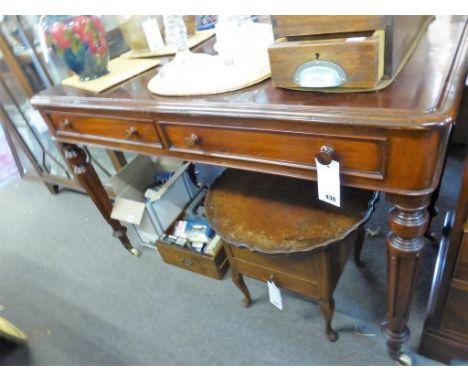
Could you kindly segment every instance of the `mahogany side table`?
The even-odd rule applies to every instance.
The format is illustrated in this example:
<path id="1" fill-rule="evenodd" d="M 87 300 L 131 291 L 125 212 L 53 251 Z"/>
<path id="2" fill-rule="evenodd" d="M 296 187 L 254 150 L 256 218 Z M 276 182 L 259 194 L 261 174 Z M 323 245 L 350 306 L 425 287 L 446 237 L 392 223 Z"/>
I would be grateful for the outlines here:
<path id="1" fill-rule="evenodd" d="M 371 216 L 378 194 L 363 190 L 345 188 L 341 190 L 342 198 L 341 207 L 337 207 L 318 200 L 316 182 L 265 174 L 229 169 L 218 178 L 208 191 L 205 203 L 205 211 L 210 224 L 221 238 L 232 270 L 231 275 L 234 283 L 244 295 L 243 306 L 249 308 L 251 301 L 250 294 L 244 280 L 244 275 L 263 281 L 273 281 L 277 286 L 296 292 L 319 302 L 325 321 L 325 332 L 329 341 L 333 342 L 338 339 L 338 335 L 331 325 L 335 304 L 333 295 L 350 253 L 354 250 L 356 264 L 360 265 L 360 254 L 364 238 L 364 225 Z"/>

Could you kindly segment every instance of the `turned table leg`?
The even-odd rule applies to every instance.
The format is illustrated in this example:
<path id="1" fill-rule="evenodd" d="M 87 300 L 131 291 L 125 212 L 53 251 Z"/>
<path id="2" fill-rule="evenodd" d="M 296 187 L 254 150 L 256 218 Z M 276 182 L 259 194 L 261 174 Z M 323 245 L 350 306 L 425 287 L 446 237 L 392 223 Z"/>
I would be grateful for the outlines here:
<path id="1" fill-rule="evenodd" d="M 87 162 L 87 156 L 85 151 L 74 145 L 67 144 L 63 146 L 65 158 L 71 165 L 75 177 L 87 192 L 101 213 L 113 230 L 113 235 L 120 240 L 124 247 L 134 255 L 139 256 L 139 251 L 131 245 L 126 233 L 126 227 L 122 226 L 118 220 L 111 219 L 112 204 L 99 178 L 92 165 Z"/>
<path id="2" fill-rule="evenodd" d="M 383 333 L 387 341 L 387 345 L 390 356 L 396 360 L 400 360 L 402 355 L 401 350 L 402 344 L 410 338 L 410 332 L 407 325 L 412 297 L 414 292 L 416 278 L 424 248 L 425 240 L 424 235 L 427 229 L 429 218 L 427 208 L 431 199 L 431 195 L 416 196 L 387 195 L 387 199 L 394 205 L 389 212 L 389 232 L 387 239 L 387 316 L 382 325 Z"/>

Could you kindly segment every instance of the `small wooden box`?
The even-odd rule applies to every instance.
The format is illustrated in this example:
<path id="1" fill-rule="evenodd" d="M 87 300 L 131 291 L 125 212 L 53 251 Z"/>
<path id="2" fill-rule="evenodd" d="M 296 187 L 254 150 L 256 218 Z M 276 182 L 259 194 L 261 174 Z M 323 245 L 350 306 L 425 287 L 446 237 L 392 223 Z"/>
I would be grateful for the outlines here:
<path id="1" fill-rule="evenodd" d="M 402 63 L 409 49 L 414 48 L 414 42 L 419 34 L 427 25 L 432 16 L 271 16 L 276 41 L 269 49 L 270 64 L 272 71 L 272 79 L 275 86 L 300 89 L 329 87 L 356 88 L 374 88 L 383 78 L 392 78 Z"/>
<path id="2" fill-rule="evenodd" d="M 350 38 L 340 38 L 326 39 L 313 37 L 306 39 L 291 41 L 284 37 L 280 38 L 269 50 L 270 63 L 272 71 L 272 79 L 275 86 L 289 88 L 306 87 L 307 82 L 299 83 L 298 73 L 301 69 L 318 62 L 328 62 L 338 64 L 343 71 L 343 78 L 346 78 L 340 87 L 351 88 L 372 88 L 383 78 L 384 62 L 384 31 L 380 30 L 372 33 L 363 33 L 359 36 L 354 36 Z M 321 70 L 318 78 L 313 78 L 314 84 L 319 84 L 326 74 Z"/>
<path id="3" fill-rule="evenodd" d="M 159 238 L 156 242 L 156 246 L 164 262 L 198 273 L 217 279 L 222 279 L 229 268 L 229 264 L 223 247 L 221 246 L 214 257 L 209 256 L 175 244 L 171 244 Z M 169 234 L 173 232 L 175 225 L 183 216 L 185 211 L 183 211 L 173 222 L 166 231 L 165 233 Z"/>

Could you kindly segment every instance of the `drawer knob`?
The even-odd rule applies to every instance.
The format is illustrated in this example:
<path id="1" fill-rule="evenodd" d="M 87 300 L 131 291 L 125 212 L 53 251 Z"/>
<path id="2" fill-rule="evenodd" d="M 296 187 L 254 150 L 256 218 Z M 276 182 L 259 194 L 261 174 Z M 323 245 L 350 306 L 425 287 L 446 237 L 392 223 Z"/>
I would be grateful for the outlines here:
<path id="1" fill-rule="evenodd" d="M 73 127 L 72 128 L 72 123 L 68 118 L 64 120 L 60 123 L 60 128 L 64 130 L 72 129 Z"/>
<path id="2" fill-rule="evenodd" d="M 135 127 L 131 126 L 131 127 L 125 130 L 125 137 L 128 138 L 134 138 L 139 136 L 139 132 L 138 131 Z"/>
<path id="3" fill-rule="evenodd" d="M 332 147 L 328 146 L 322 146 L 319 153 L 316 154 L 316 157 L 317 161 L 323 165 L 329 165 L 334 158 L 335 156 L 335 151 Z"/>
<path id="4" fill-rule="evenodd" d="M 197 135 L 194 133 L 193 133 L 189 135 L 191 136 L 186 137 L 185 140 L 187 144 L 189 147 L 193 147 L 193 146 L 201 143 L 201 138 Z"/>
<path id="5" fill-rule="evenodd" d="M 193 261 L 191 259 L 183 257 L 184 256 L 179 256 L 179 259 L 182 263 L 183 264 L 188 267 L 192 266 L 193 265 Z"/>

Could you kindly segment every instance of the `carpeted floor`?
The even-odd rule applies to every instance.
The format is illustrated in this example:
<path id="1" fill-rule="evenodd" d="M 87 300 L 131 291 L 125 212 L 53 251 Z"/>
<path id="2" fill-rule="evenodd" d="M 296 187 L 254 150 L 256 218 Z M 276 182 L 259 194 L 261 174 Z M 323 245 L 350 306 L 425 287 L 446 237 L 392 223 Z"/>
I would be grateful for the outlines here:
<path id="1" fill-rule="evenodd" d="M 333 324 L 341 338 L 335 343 L 328 343 L 323 332 L 323 319 L 318 306 L 291 293 L 283 292 L 284 311 L 280 311 L 268 302 L 267 287 L 262 283 L 247 278 L 254 302 L 250 309 L 241 308 L 241 294 L 233 285 L 228 274 L 221 282 L 165 264 L 153 250 L 145 249 L 140 259 L 130 256 L 112 236 L 110 229 L 101 217 L 88 197 L 67 190 L 52 196 L 43 185 L 14 176 L 0 184 L 0 314 L 22 328 L 29 336 L 29 346 L 23 347 L 0 343 L 0 364 L 13 365 L 395 365 L 387 355 L 385 342 L 380 333 L 379 323 L 385 313 L 386 268 L 385 245 L 387 203 L 383 196 L 368 226 L 383 230 L 378 236 L 366 240 L 363 251 L 366 268 L 359 271 L 350 260 L 335 292 L 336 308 Z M 424 260 L 411 313 L 410 324 L 413 335 L 404 348 L 418 366 L 439 364 L 417 354 L 436 253 L 435 248 L 428 244 L 428 254 Z M 453 207 L 459 190 L 462 161 L 462 148 L 453 148 L 449 159 L 439 202 L 440 214 L 432 223 L 439 234 L 446 210 Z"/>

